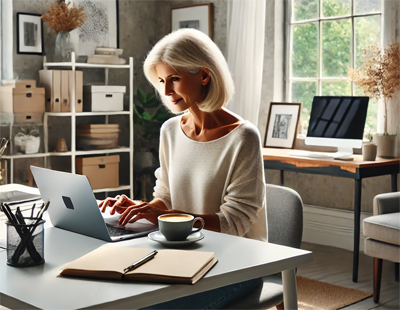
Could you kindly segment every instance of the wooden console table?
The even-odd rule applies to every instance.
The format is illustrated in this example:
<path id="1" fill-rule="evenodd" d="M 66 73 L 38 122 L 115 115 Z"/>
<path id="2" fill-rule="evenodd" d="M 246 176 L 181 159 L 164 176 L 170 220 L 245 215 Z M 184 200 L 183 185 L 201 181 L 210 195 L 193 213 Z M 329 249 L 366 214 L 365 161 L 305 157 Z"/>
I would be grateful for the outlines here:
<path id="1" fill-rule="evenodd" d="M 391 188 L 392 192 L 397 191 L 397 175 L 400 170 L 400 158 L 388 159 L 377 158 L 376 161 L 362 161 L 362 155 L 354 155 L 354 161 L 348 161 L 329 159 L 313 158 L 292 156 L 288 154 L 293 152 L 293 149 L 285 149 L 263 148 L 264 169 L 269 169 L 280 170 L 280 179 L 281 185 L 284 185 L 284 171 L 289 171 L 333 176 L 350 178 L 354 179 L 355 188 L 354 191 L 354 232 L 353 258 L 353 282 L 358 282 L 358 276 L 359 249 L 360 235 L 360 224 L 361 202 L 362 179 L 365 178 L 386 175 L 391 175 Z"/>

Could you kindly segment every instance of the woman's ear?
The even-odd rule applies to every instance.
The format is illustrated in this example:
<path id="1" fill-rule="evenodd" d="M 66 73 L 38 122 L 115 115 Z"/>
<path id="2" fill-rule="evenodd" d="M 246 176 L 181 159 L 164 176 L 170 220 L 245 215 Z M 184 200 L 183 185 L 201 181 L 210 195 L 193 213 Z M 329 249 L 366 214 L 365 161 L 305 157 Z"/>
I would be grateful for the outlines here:
<path id="1" fill-rule="evenodd" d="M 202 68 L 201 71 L 202 84 L 205 86 L 206 85 L 209 83 L 211 77 L 208 69 L 204 68 Z"/>

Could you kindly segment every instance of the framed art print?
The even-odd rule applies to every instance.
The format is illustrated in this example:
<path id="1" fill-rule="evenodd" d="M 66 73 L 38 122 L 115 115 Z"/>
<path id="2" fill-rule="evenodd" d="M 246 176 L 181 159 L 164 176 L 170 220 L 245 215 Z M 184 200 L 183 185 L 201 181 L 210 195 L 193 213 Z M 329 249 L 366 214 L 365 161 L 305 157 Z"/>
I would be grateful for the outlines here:
<path id="1" fill-rule="evenodd" d="M 213 3 L 207 3 L 205 4 L 197 4 L 177 7 L 171 8 L 171 31 L 173 31 L 182 28 L 193 28 L 201 31 L 208 35 L 213 40 Z"/>
<path id="2" fill-rule="evenodd" d="M 299 122 L 302 103 L 283 103 L 271 102 L 269 112 L 265 136 L 264 143 L 264 147 L 291 148 L 293 148 L 297 133 L 297 130 Z"/>
<path id="3" fill-rule="evenodd" d="M 17 12 L 17 54 L 30 54 L 43 55 L 43 22 L 40 15 L 36 14 L 25 13 Z"/>
<path id="4" fill-rule="evenodd" d="M 66 4 L 73 2 L 76 6 L 80 6 L 84 8 L 86 16 L 86 20 L 84 24 L 71 32 L 71 40 L 78 55 L 88 56 L 93 55 L 96 48 L 99 47 L 104 47 L 119 48 L 119 21 L 118 0 L 65 0 Z"/>

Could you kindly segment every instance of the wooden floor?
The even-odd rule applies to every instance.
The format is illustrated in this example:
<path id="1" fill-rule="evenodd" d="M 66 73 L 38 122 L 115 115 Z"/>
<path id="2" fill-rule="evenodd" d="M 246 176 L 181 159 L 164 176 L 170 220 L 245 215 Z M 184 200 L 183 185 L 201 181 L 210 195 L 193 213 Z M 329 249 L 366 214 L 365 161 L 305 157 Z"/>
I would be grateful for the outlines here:
<path id="1" fill-rule="evenodd" d="M 308 243 L 303 243 L 302 248 L 313 252 L 314 259 L 312 263 L 308 265 L 299 267 L 297 273 L 298 275 L 341 286 L 358 289 L 371 292 L 373 291 L 373 259 L 360 252 L 358 283 L 352 282 L 352 261 L 353 257 L 352 252 L 338 248 Z M 366 299 L 360 302 L 341 309 L 352 310 L 366 310 L 370 309 L 387 310 L 400 309 L 399 294 L 400 296 L 400 284 L 394 280 L 394 264 L 387 261 L 383 261 L 383 265 L 381 291 L 379 304 L 375 304 L 372 297 Z"/>

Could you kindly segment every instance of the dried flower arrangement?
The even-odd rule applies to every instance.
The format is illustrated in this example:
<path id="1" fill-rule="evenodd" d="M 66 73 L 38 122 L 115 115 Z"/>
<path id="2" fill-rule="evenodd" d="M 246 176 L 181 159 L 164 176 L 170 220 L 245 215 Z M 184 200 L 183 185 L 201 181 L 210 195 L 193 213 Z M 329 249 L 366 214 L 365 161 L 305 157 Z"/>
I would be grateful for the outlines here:
<path id="1" fill-rule="evenodd" d="M 387 135 L 387 106 L 388 102 L 393 95 L 400 87 L 400 43 L 390 43 L 386 49 L 375 45 L 370 45 L 363 49 L 363 53 L 365 57 L 361 68 L 355 70 L 351 68 L 348 72 L 349 80 L 355 82 L 364 91 L 365 95 L 378 99 L 383 97 L 385 106 L 384 119 L 384 134 Z"/>
<path id="2" fill-rule="evenodd" d="M 49 9 L 48 13 L 41 16 L 41 17 L 47 24 L 51 28 L 57 33 L 62 32 L 69 32 L 83 25 L 86 19 L 86 15 L 83 7 L 76 7 L 74 3 L 71 2 L 67 4 L 63 1 L 59 3 L 53 3 L 48 4 Z"/>

